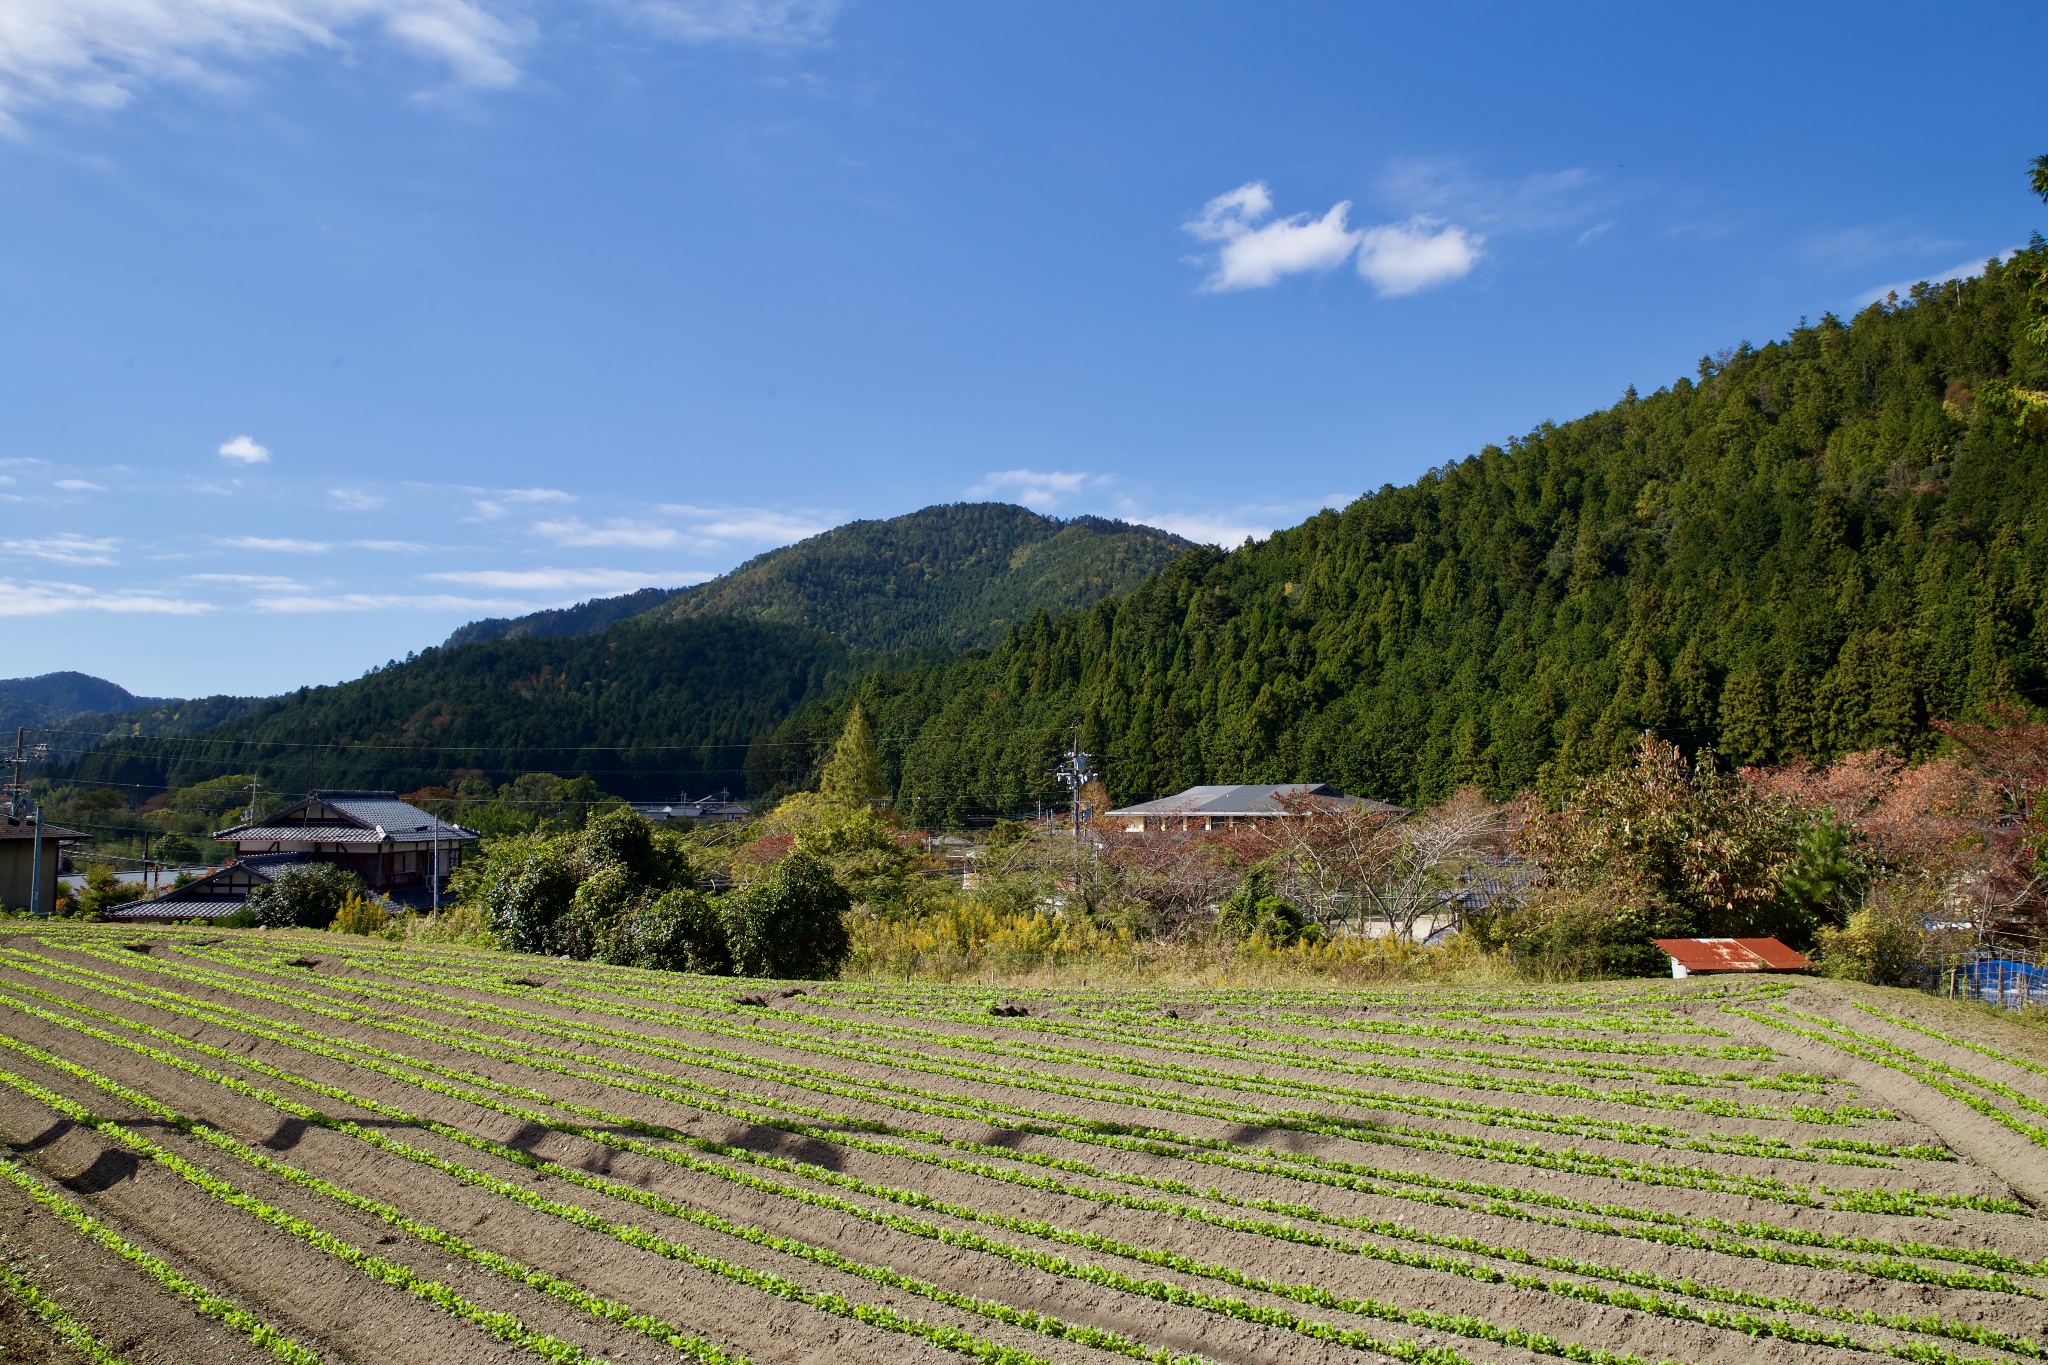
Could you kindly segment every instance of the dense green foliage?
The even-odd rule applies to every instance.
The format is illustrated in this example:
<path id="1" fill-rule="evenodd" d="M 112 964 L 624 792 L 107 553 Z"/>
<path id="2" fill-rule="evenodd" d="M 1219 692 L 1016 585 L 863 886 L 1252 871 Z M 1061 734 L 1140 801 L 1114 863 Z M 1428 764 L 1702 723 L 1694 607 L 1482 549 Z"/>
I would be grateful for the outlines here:
<path id="1" fill-rule="evenodd" d="M 2048 424 L 2011 395 L 2048 386 L 2048 348 L 2033 333 L 2027 290 L 2044 277 L 2041 245 L 1978 279 L 1915 289 L 1913 297 L 1702 360 L 1698 377 L 1446 465 L 1406 488 L 1389 487 L 1238 552 L 1194 551 L 1130 594 L 1063 618 L 1040 613 L 988 652 L 868 680 L 858 690 L 906 816 L 920 824 L 1023 809 L 1060 794 L 1048 775 L 1074 733 L 1102 759 L 1113 799 L 1126 803 L 1205 782 L 1323 779 L 1355 793 L 1425 804 L 1471 782 L 1498 796 L 1531 786 L 1555 792 L 1622 759 L 1644 729 L 1748 763 L 1883 747 L 1925 752 L 1930 718 L 1968 716 L 1995 704 L 2048 702 Z M 814 704 L 782 727 L 783 755 L 817 751 L 842 724 L 851 696 Z"/>
<path id="2" fill-rule="evenodd" d="M 950 651 L 995 643 L 1038 609 L 1062 614 L 1132 589 L 1190 548 L 1187 541 L 1154 529 L 1085 515 L 1067 522 L 1004 503 L 938 505 L 888 520 L 856 521 L 750 561 L 726 576 L 679 594 L 648 614 L 649 621 L 729 612 L 827 631 L 858 648 L 883 653 L 911 649 Z"/>
<path id="3" fill-rule="evenodd" d="M 366 888 L 358 875 L 330 863 L 316 861 L 288 867 L 269 883 L 256 888 L 248 897 L 245 907 L 258 925 L 269 928 L 324 928 L 331 924 L 349 901 L 365 897 Z"/>
<path id="4" fill-rule="evenodd" d="M 427 652 L 343 685 L 303 689 L 199 737 L 125 739 L 88 754 L 70 771 L 72 780 L 180 787 L 229 773 L 260 772 L 268 788 L 292 792 L 324 787 L 411 789 L 445 781 L 455 772 L 510 778 L 529 772 L 586 773 L 613 794 L 641 798 L 741 786 L 747 746 L 800 704 L 842 686 L 853 674 L 855 656 L 833 639 L 803 628 L 726 617 L 708 617 L 624 628 L 586 637 L 517 639 Z"/>
<path id="5" fill-rule="evenodd" d="M 698 885 L 688 835 L 652 826 L 630 810 L 616 809 L 596 816 L 579 832 L 497 839 L 457 874 L 450 891 L 461 904 L 481 908 L 499 945 L 515 950 L 639 967 L 700 973 L 813 978 L 834 976 L 849 947 L 842 919 L 850 900 L 823 859 L 799 846 L 754 879 L 724 894 L 708 894 Z"/>

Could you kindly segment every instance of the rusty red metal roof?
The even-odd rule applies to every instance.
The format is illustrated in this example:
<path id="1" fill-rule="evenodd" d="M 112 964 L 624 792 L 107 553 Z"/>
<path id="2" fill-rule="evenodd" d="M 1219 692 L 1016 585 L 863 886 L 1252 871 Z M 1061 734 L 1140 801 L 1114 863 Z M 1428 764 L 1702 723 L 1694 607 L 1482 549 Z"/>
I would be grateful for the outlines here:
<path id="1" fill-rule="evenodd" d="M 1653 939 L 1656 945 L 1672 957 L 1690 973 L 1804 970 L 1810 965 L 1807 958 L 1773 938 Z"/>

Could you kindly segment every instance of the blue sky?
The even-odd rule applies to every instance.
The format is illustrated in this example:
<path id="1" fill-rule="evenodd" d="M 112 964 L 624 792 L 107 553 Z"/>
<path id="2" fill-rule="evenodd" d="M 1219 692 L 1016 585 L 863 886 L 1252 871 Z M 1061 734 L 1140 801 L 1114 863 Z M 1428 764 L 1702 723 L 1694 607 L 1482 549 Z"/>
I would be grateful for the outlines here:
<path id="1" fill-rule="evenodd" d="M 889 3 L 861 0 L 0 0 L 0 677 L 78 667 L 147 694 L 263 693 L 354 676 L 472 619 L 708 576 L 829 524 L 973 496 L 1134 518 L 1230 545 L 1503 438 L 1690 374 L 1701 355 L 1980 261 L 2048 223 L 2024 169 L 2048 144 L 2039 84 L 2048 18 L 2040 5 L 1647 6 Z"/>

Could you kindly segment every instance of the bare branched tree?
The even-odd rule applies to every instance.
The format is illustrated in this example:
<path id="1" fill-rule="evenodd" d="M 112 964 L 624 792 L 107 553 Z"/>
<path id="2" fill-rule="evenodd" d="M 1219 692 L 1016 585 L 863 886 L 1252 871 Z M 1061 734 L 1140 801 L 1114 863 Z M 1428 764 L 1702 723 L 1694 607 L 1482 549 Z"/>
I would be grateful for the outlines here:
<path id="1" fill-rule="evenodd" d="M 1476 788 L 1464 789 L 1435 809 L 1412 815 L 1379 805 L 1341 803 L 1304 793 L 1275 797 L 1287 814 L 1262 830 L 1281 895 L 1325 926 L 1347 919 L 1360 935 L 1379 924 L 1388 934 L 1412 939 L 1420 923 L 1455 907 L 1453 892 L 1460 876 L 1472 862 L 1501 856 L 1513 840 L 1505 808 L 1487 801 Z"/>

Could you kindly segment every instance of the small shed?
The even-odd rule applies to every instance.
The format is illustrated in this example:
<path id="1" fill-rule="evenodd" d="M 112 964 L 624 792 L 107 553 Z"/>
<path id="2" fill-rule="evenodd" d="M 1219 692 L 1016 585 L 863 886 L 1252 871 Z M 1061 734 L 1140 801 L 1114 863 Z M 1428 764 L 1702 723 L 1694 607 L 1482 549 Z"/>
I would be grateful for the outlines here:
<path id="1" fill-rule="evenodd" d="M 1753 972 L 1800 972 L 1808 970 L 1811 964 L 1808 958 L 1773 938 L 1689 938 L 1655 939 L 1653 943 L 1671 957 L 1673 978 L 1684 978 L 1690 975 Z"/>
<path id="2" fill-rule="evenodd" d="M 32 817 L 10 814 L 0 817 L 0 910 L 28 910 L 32 903 L 44 914 L 52 913 L 59 883 L 59 868 L 65 846 L 90 839 L 89 834 L 37 821 Z"/>

